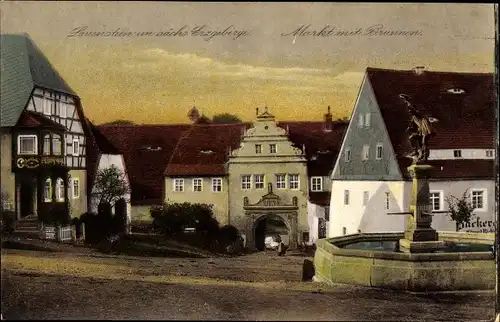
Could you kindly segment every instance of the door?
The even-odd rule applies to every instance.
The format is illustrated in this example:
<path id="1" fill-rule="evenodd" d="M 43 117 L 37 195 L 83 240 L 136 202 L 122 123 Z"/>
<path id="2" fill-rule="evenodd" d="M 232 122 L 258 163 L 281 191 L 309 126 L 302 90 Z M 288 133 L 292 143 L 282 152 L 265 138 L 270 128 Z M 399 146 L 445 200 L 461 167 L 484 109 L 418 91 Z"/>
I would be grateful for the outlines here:
<path id="1" fill-rule="evenodd" d="M 22 183 L 20 189 L 20 212 L 21 218 L 24 218 L 30 215 L 35 215 L 33 214 L 34 206 L 34 191 L 31 185 L 24 183 Z"/>

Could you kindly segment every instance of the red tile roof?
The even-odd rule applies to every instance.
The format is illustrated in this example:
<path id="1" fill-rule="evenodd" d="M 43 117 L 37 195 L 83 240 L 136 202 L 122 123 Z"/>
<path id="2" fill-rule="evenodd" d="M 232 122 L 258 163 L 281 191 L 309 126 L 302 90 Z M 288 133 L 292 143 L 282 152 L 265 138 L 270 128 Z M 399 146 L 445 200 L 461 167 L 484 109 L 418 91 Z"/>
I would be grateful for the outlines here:
<path id="1" fill-rule="evenodd" d="M 466 179 L 473 180 L 489 180 L 493 178 L 495 173 L 494 170 L 494 160 L 479 160 L 466 159 L 462 160 L 431 160 L 427 163 L 434 166 L 434 172 L 431 178 L 440 179 L 456 179 L 458 178 L 466 180 Z"/>
<path id="2" fill-rule="evenodd" d="M 326 122 L 279 122 L 278 125 L 283 128 L 288 130 L 288 135 L 291 141 L 299 148 L 305 147 L 305 151 L 308 161 L 308 176 L 329 176 L 340 150 L 344 134 L 347 128 L 348 122 L 331 122 L 328 127 Z"/>
<path id="3" fill-rule="evenodd" d="M 226 175 L 225 165 L 228 160 L 229 152 L 238 147 L 245 129 L 251 126 L 249 123 L 240 123 L 236 124 L 196 124 L 191 126 L 191 128 L 182 135 L 171 157 L 165 172 L 166 176 L 195 176 Z"/>
<path id="4" fill-rule="evenodd" d="M 16 126 L 25 127 L 43 127 L 52 128 L 61 131 L 66 131 L 66 128 L 62 125 L 52 120 L 43 114 L 34 111 L 24 110 L 21 115 L 18 121 Z"/>
<path id="5" fill-rule="evenodd" d="M 326 206 L 330 204 L 330 200 L 331 192 L 329 191 L 322 191 L 320 192 L 309 192 L 309 201 L 317 205 Z"/>
<path id="6" fill-rule="evenodd" d="M 189 124 L 177 124 L 173 125 L 101 125 L 97 127 L 101 133 L 105 135 L 114 146 L 123 154 L 131 186 L 131 203 L 144 205 L 147 204 L 161 204 L 164 200 L 163 195 L 164 175 L 164 171 L 173 152 L 182 134 L 192 126 Z"/>
<path id="7" fill-rule="evenodd" d="M 367 68 L 367 76 L 369 80 L 386 126 L 403 175 L 407 173 L 406 168 L 412 161 L 404 157 L 411 151 L 406 130 L 409 119 L 409 114 L 405 103 L 399 98 L 399 94 L 405 94 L 410 96 L 412 102 L 423 114 L 439 120 L 432 124 L 436 133 L 429 141 L 429 149 L 494 149 L 494 122 L 495 94 L 493 74 L 485 73 L 459 73 L 424 71 L 420 74 L 410 71 L 405 71 Z M 486 166 L 490 161 L 480 162 L 474 160 L 468 171 L 459 171 L 459 165 L 450 168 L 457 169 L 456 174 L 450 173 L 450 178 L 463 176 L 470 177 L 480 176 L 487 169 L 479 169 L 482 165 Z M 451 93 L 452 89 L 464 90 L 463 94 Z"/>
<path id="8" fill-rule="evenodd" d="M 98 132 L 108 138 L 112 145 L 123 153 L 132 188 L 132 204 L 160 204 L 163 199 L 164 176 L 223 176 L 227 174 L 226 167 L 229 151 L 238 147 L 245 129 L 251 127 L 252 123 L 232 124 L 132 125 L 103 125 L 97 126 Z M 280 122 L 279 127 L 288 128 L 291 141 L 299 148 L 305 145 L 307 155 L 310 159 L 307 166 L 311 175 L 329 175 L 338 153 L 347 124 L 332 122 L 331 131 L 325 131 L 325 122 Z M 324 203 L 329 197 L 322 196 L 319 202 Z M 161 150 L 154 150 L 158 145 Z M 146 149 L 149 145 L 153 150 Z"/>

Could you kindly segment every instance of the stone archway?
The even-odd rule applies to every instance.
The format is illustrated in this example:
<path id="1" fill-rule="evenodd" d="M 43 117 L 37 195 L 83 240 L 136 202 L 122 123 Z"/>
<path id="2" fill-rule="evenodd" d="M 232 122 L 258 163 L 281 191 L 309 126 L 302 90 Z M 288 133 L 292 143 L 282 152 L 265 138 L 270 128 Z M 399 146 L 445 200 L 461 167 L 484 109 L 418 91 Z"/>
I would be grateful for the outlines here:
<path id="1" fill-rule="evenodd" d="M 253 225 L 253 229 L 252 233 L 254 238 L 255 248 L 258 250 L 265 250 L 265 240 L 266 236 L 274 235 L 278 235 L 282 236 L 285 235 L 289 237 L 284 240 L 285 245 L 289 246 L 290 237 L 292 229 L 290 223 L 285 216 L 276 215 L 272 214 L 264 214 L 257 217 L 256 218 Z"/>
<path id="2" fill-rule="evenodd" d="M 256 250 L 255 230 L 260 222 L 268 218 L 280 218 L 287 227 L 289 235 L 289 248 L 293 249 L 297 248 L 298 234 L 298 204 L 296 196 L 293 200 L 292 204 L 285 204 L 280 197 L 272 192 L 272 184 L 268 184 L 268 193 L 261 198 L 256 204 L 249 204 L 247 196 L 244 199 L 244 209 L 247 222 L 246 227 L 247 247 L 252 250 Z"/>

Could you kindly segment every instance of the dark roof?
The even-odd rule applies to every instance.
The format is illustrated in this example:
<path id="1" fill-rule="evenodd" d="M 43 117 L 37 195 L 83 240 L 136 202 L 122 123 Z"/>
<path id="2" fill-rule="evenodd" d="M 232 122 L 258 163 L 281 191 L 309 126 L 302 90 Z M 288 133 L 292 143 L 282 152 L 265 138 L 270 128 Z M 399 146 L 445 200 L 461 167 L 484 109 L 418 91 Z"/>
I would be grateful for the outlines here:
<path id="1" fill-rule="evenodd" d="M 310 190 L 309 195 L 309 201 L 312 203 L 323 206 L 326 206 L 330 204 L 330 200 L 331 192 L 329 191 L 325 191 L 311 192 Z"/>
<path id="2" fill-rule="evenodd" d="M 399 97 L 400 93 L 410 96 L 411 102 L 425 115 L 434 118 L 438 121 L 432 124 L 436 133 L 429 141 L 429 149 L 494 149 L 494 132 L 495 126 L 494 119 L 495 99 L 494 95 L 495 91 L 493 74 L 487 73 L 459 73 L 424 71 L 420 74 L 413 71 L 408 71 L 367 68 L 367 77 L 372 87 L 403 175 L 407 176 L 406 167 L 411 164 L 411 160 L 405 157 L 411 150 L 406 131 L 409 119 L 409 114 L 405 103 Z M 483 164 L 488 162 L 478 162 L 474 159 L 474 166 L 469 169 L 469 173 L 459 172 L 449 177 L 474 177 L 476 171 L 481 173 L 486 169 L 478 169 Z M 455 89 L 458 93 L 452 93 Z"/>
<path id="3" fill-rule="evenodd" d="M 122 153 L 125 161 L 127 172 L 131 186 L 131 200 L 132 204 L 160 204 L 164 202 L 163 195 L 164 175 L 164 171 L 177 144 L 183 132 L 192 126 L 188 124 L 179 124 L 177 125 L 101 125 L 97 126 L 98 130 Z"/>
<path id="4" fill-rule="evenodd" d="M 67 131 L 66 127 L 50 119 L 44 115 L 40 113 L 32 111 L 24 110 L 21 114 L 17 123 L 16 122 L 16 126 L 23 127 L 35 127 L 35 128 L 39 127 L 50 128 L 55 129 L 61 131 Z"/>
<path id="5" fill-rule="evenodd" d="M 288 135 L 290 139 L 296 147 L 301 148 L 305 147 L 305 151 L 308 161 L 308 176 L 329 176 L 340 150 L 344 134 L 347 128 L 348 122 L 330 122 L 328 127 L 326 122 L 279 122 L 278 126 L 288 130 Z"/>
<path id="6" fill-rule="evenodd" d="M 229 156 L 229 152 L 238 147 L 245 129 L 251 126 L 249 123 L 237 123 L 235 124 L 197 124 L 192 126 L 180 139 L 165 171 L 165 175 L 170 176 L 195 176 L 226 175 L 226 170 L 225 166 Z"/>
<path id="7" fill-rule="evenodd" d="M 466 159 L 462 160 L 431 160 L 427 162 L 434 167 L 434 172 L 431 178 L 440 179 L 455 179 L 460 178 L 460 180 L 490 180 L 494 175 L 494 160 L 481 160 Z"/>
<path id="8" fill-rule="evenodd" d="M 24 109 L 35 86 L 50 89 L 71 95 L 76 97 L 76 94 L 62 78 L 41 51 L 27 35 L 0 35 L 0 65 L 2 78 L 0 76 L 0 127 L 10 127 L 15 125 Z"/>

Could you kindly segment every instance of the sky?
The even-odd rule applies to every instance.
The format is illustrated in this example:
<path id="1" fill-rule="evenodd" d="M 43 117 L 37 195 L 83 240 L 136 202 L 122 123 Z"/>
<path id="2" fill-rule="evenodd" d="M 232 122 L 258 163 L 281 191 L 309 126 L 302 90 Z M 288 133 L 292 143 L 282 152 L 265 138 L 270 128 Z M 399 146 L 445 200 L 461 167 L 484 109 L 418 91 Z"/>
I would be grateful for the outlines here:
<path id="1" fill-rule="evenodd" d="M 232 113 L 247 121 L 255 119 L 255 109 L 266 107 L 280 120 L 321 120 L 329 105 L 335 118 L 348 117 L 354 106 L 366 67 L 409 69 L 422 65 L 429 70 L 467 72 L 494 72 L 494 4 L 400 4 L 364 3 L 360 4 L 338 3 L 227 3 L 75 1 L 54 2 L 14 2 L 0 2 L 0 29 L 2 33 L 27 33 L 81 98 L 86 116 L 98 124 L 120 119 L 132 120 L 137 123 L 188 123 L 187 114 L 194 104 L 209 117 L 221 113 Z"/>

